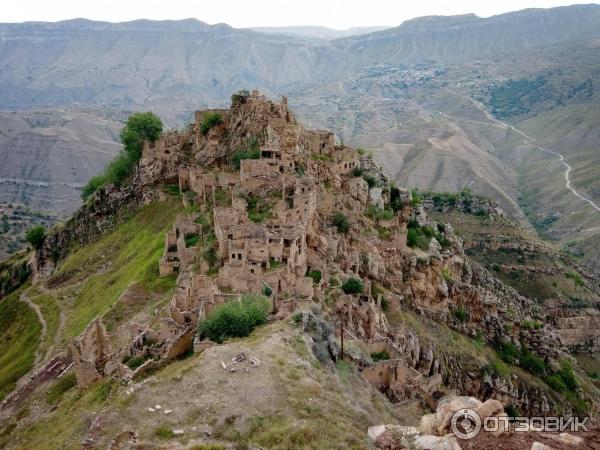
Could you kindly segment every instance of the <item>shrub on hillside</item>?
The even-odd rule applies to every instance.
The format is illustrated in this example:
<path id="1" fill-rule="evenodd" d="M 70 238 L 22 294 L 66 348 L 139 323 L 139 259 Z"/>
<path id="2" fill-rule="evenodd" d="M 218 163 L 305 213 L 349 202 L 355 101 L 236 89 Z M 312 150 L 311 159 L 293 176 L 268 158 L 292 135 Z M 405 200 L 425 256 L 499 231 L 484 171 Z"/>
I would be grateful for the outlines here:
<path id="1" fill-rule="evenodd" d="M 248 295 L 243 297 L 240 301 L 231 301 L 218 307 L 207 316 L 208 317 L 199 323 L 199 332 L 204 336 L 216 342 L 221 343 L 228 338 L 237 337 L 243 337 L 247 336 L 258 326 L 266 323 L 269 304 L 266 298 L 262 296 L 252 296 Z"/>
<path id="2" fill-rule="evenodd" d="M 26 236 L 26 240 L 31 244 L 34 249 L 40 249 L 43 243 L 46 236 L 46 229 L 42 226 L 35 226 L 27 231 Z"/>
<path id="3" fill-rule="evenodd" d="M 223 123 L 223 117 L 220 113 L 216 112 L 210 112 L 206 113 L 201 124 L 201 131 L 204 136 L 214 127 L 222 123 Z"/>
<path id="4" fill-rule="evenodd" d="M 368 217 L 378 220 L 390 220 L 394 218 L 394 211 L 387 209 L 382 209 L 372 205 L 366 209 L 365 214 Z"/>
<path id="5" fill-rule="evenodd" d="M 363 284 L 360 279 L 354 278 L 348 278 L 342 285 L 342 289 L 344 293 L 349 294 L 359 294 L 363 292 L 364 288 Z"/>
<path id="6" fill-rule="evenodd" d="M 236 170 L 240 170 L 241 162 L 242 160 L 259 159 L 260 157 L 260 150 L 256 149 L 250 149 L 248 150 L 243 150 L 235 152 L 232 156 L 232 165 Z"/>
<path id="7" fill-rule="evenodd" d="M 461 305 L 456 309 L 454 310 L 454 314 L 457 319 L 461 322 L 465 322 L 466 321 L 468 317 L 468 313 L 466 309 Z"/>
<path id="8" fill-rule="evenodd" d="M 344 233 L 344 234 L 348 232 L 350 228 L 350 226 L 349 222 L 347 218 L 344 214 L 340 212 L 336 212 L 333 217 L 332 222 L 335 227 L 336 227 L 338 232 L 340 233 Z"/>
<path id="9" fill-rule="evenodd" d="M 377 187 L 378 183 L 375 177 L 371 176 L 372 175 L 365 174 L 364 176 L 363 174 L 363 178 L 367 183 L 369 188 Z"/>
<path id="10" fill-rule="evenodd" d="M 308 273 L 308 277 L 312 278 L 314 283 L 316 284 L 320 283 L 322 276 L 322 272 L 317 270 L 313 270 Z"/>
<path id="11" fill-rule="evenodd" d="M 354 167 L 351 172 L 352 176 L 355 177 L 359 177 L 363 176 L 364 171 L 362 168 L 358 167 Z"/>
<path id="12" fill-rule="evenodd" d="M 383 350 L 384 351 L 371 353 L 371 359 L 375 362 L 382 361 L 390 359 L 390 356 L 387 351 Z"/>

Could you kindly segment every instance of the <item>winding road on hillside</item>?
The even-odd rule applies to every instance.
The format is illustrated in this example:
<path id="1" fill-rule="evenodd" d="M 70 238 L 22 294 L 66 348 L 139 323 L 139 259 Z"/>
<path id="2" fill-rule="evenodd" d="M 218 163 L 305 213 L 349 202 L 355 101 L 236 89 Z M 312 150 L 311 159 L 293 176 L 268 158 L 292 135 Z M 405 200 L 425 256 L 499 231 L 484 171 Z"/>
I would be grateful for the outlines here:
<path id="1" fill-rule="evenodd" d="M 600 212 L 600 207 L 595 202 L 579 193 L 571 184 L 570 174 L 573 168 L 566 162 L 564 155 L 558 152 L 543 148 L 535 143 L 536 139 L 513 126 L 498 119 L 488 112 L 481 103 L 473 99 L 466 94 L 447 89 L 448 92 L 463 97 L 473 104 L 476 108 L 482 112 L 491 123 L 458 118 L 459 117 L 449 116 L 441 112 L 439 113 L 448 118 L 461 120 L 472 123 L 483 124 L 500 127 L 504 129 L 509 129 L 523 138 L 523 143 L 530 147 L 552 155 L 558 158 L 558 160 L 566 169 L 564 174 L 565 182 L 565 187 L 576 197 L 592 206 L 598 212 Z"/>

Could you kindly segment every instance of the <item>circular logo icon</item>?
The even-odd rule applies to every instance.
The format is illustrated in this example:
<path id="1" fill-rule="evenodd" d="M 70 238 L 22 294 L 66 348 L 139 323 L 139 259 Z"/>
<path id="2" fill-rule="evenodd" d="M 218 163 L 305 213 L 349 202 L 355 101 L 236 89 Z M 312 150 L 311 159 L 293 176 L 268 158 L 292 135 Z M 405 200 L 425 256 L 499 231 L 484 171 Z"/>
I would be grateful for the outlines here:
<path id="1" fill-rule="evenodd" d="M 480 416 L 476 411 L 467 408 L 463 409 L 457 410 L 452 417 L 451 422 L 451 430 L 458 438 L 466 440 L 471 439 L 478 435 L 481 429 L 482 423 Z"/>

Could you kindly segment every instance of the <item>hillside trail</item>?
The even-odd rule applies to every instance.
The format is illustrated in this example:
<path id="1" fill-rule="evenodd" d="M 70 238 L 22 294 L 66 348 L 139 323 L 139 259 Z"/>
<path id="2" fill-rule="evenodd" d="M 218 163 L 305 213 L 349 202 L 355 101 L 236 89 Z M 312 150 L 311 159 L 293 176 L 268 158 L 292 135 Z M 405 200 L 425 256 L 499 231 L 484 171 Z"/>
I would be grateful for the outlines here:
<path id="1" fill-rule="evenodd" d="M 27 296 L 26 292 L 20 293 L 20 300 L 25 303 L 35 312 L 40 323 L 42 327 L 40 339 L 40 343 L 46 339 L 48 326 L 39 306 L 35 303 Z M 36 351 L 35 361 L 33 367 L 33 369 L 37 368 L 41 362 L 43 355 L 41 349 L 41 345 L 39 345 Z"/>
<path id="2" fill-rule="evenodd" d="M 476 121 L 465 119 L 460 119 L 456 117 L 448 116 L 440 112 L 444 116 L 479 124 L 485 124 L 499 127 L 504 129 L 508 129 L 521 136 L 524 144 L 530 147 L 552 155 L 558 158 L 558 160 L 566 169 L 564 173 L 565 187 L 576 197 L 592 206 L 598 212 L 600 212 L 600 207 L 590 199 L 581 194 L 572 186 L 570 176 L 572 168 L 566 161 L 564 155 L 558 152 L 544 148 L 536 144 L 536 139 L 513 126 L 496 118 L 490 113 L 485 108 L 481 103 L 463 93 L 447 89 L 448 92 L 463 97 L 473 104 L 478 110 L 482 112 L 491 123 Z"/>
<path id="3" fill-rule="evenodd" d="M 73 364 L 72 358 L 68 355 L 63 354 L 59 354 L 55 356 L 48 361 L 44 362 L 44 356 L 51 354 L 51 350 L 43 352 L 41 343 L 46 339 L 48 326 L 39 306 L 30 299 L 24 291 L 20 296 L 19 299 L 30 307 L 35 312 L 42 327 L 40 339 L 40 344 L 37 349 L 34 363 L 30 371 L 19 379 L 16 384 L 15 388 L 0 404 L 0 424 L 12 416 L 15 411 L 30 397 L 37 387 L 42 384 L 61 377 L 72 368 Z"/>

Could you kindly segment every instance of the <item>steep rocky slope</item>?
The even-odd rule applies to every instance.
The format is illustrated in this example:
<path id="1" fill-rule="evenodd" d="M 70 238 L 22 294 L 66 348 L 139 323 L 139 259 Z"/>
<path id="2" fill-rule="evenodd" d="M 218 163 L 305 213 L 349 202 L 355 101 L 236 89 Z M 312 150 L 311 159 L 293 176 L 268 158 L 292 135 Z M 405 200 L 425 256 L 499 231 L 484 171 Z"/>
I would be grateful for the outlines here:
<path id="1" fill-rule="evenodd" d="M 549 315 L 537 297 L 505 273 L 512 271 L 536 273 L 537 258 L 553 260 L 557 285 L 546 298 L 580 294 L 587 303 L 576 308 L 574 322 L 594 323 L 599 297 L 593 278 L 504 219 L 494 203 L 465 193 L 457 201 L 464 221 L 507 231 L 500 236 L 474 238 L 453 219 L 433 220 L 435 202 L 394 186 L 368 155 L 338 143 L 331 132 L 308 130 L 298 123 L 284 100 L 274 103 L 256 93 L 235 95 L 230 109 L 196 112 L 195 123 L 183 132 L 167 133 L 153 145 L 145 143 L 140 164 L 130 182 L 119 188 L 109 185 L 96 192 L 65 226 L 52 232 L 32 259 L 33 285 L 25 285 L 0 302 L 40 310 L 42 328 L 30 331 L 38 351 L 18 368 L 30 370 L 0 407 L 0 443 L 10 448 L 45 446 L 52 448 L 153 446 L 258 445 L 269 448 L 364 448 L 367 426 L 394 421 L 416 425 L 425 408 L 435 408 L 440 397 L 450 392 L 498 400 L 502 406 L 524 414 L 557 412 L 583 414 L 594 408 L 600 395 L 593 374 L 586 373 L 571 355 L 582 350 L 595 354 L 599 344 L 596 334 L 574 333 L 564 314 Z M 196 324 L 205 320 L 212 310 L 247 293 L 269 296 L 270 323 L 247 338 L 215 344 L 196 332 Z M 520 254 L 527 264 L 518 270 L 495 258 L 504 249 Z M 318 432 L 327 417 L 338 417 L 339 426 Z M 7 345 L 23 344 L 12 333 Z M 141 365 L 127 364 L 142 357 Z"/>

